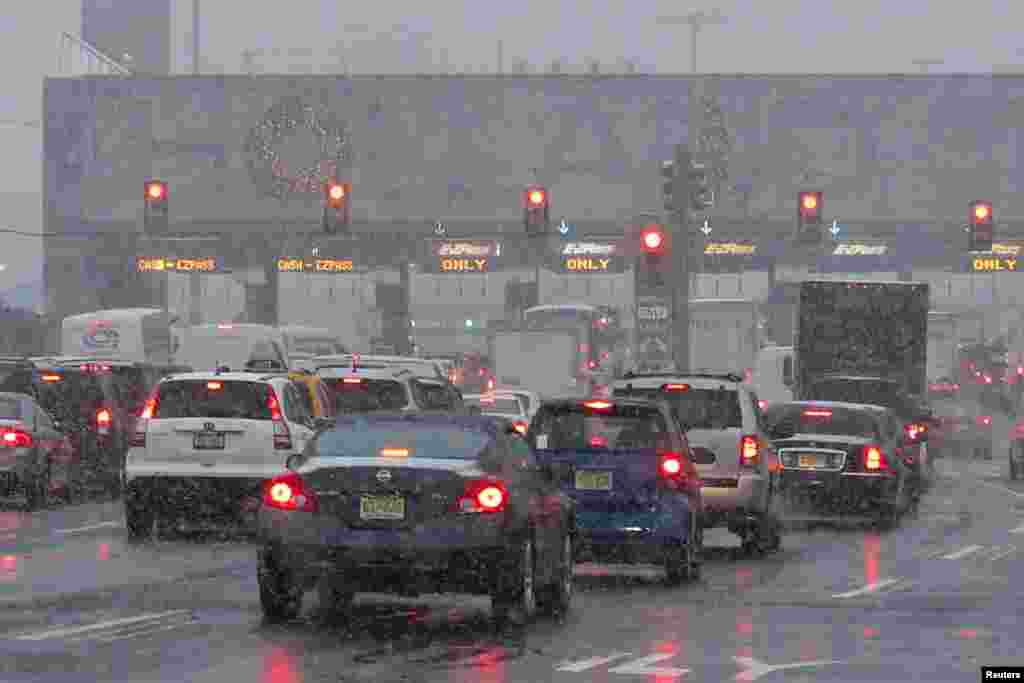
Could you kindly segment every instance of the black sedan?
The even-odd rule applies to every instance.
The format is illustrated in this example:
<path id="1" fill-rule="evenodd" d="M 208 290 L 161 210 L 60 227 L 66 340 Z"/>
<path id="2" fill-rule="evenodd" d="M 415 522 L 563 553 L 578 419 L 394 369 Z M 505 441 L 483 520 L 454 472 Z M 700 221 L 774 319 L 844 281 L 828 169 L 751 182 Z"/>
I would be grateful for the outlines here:
<path id="1" fill-rule="evenodd" d="M 289 471 L 265 483 L 259 525 L 263 547 L 259 554 L 258 577 L 262 609 L 268 621 L 294 618 L 299 613 L 305 589 L 320 588 L 321 604 L 331 608 L 346 607 L 356 592 L 380 592 L 412 597 L 427 593 L 472 593 L 490 595 L 494 616 L 500 622 L 513 615 L 528 620 L 538 608 L 561 612 L 568 609 L 572 594 L 575 517 L 571 501 L 560 492 L 554 479 L 537 463 L 533 451 L 508 420 L 495 417 L 381 413 L 361 416 L 340 416 L 333 426 L 317 434 L 302 454 L 289 460 Z"/>
<path id="2" fill-rule="evenodd" d="M 888 409 L 877 406 L 830 402 L 807 401 L 775 404 L 764 413 L 763 418 L 781 463 L 780 489 L 790 521 L 799 519 L 878 522 L 888 526 L 913 505 L 919 492 L 914 482 L 911 470 L 913 456 L 906 451 L 905 434 L 901 421 Z"/>

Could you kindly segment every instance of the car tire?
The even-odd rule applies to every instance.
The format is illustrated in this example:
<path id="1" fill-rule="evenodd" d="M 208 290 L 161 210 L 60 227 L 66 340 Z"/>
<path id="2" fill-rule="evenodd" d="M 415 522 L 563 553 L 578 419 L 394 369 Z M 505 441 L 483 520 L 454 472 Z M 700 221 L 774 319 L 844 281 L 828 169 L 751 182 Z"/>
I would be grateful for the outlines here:
<path id="1" fill-rule="evenodd" d="M 524 626 L 535 617 L 537 606 L 535 574 L 535 547 L 532 537 L 527 537 L 518 545 L 506 552 L 492 591 L 492 615 L 499 626 L 503 626 L 514 618 L 518 618 Z"/>
<path id="2" fill-rule="evenodd" d="M 126 500 L 124 505 L 125 513 L 125 519 L 127 535 L 129 540 L 136 542 L 150 539 L 153 535 L 155 516 L 153 512 L 137 501 Z"/>
<path id="3" fill-rule="evenodd" d="M 320 609 L 327 615 L 334 618 L 347 616 L 355 595 L 354 591 L 348 589 L 343 576 L 335 574 L 322 577 L 317 586 Z"/>
<path id="4" fill-rule="evenodd" d="M 566 534 L 563 539 L 559 566 L 557 572 L 557 580 L 544 590 L 539 606 L 546 613 L 552 615 L 565 615 L 570 611 L 574 590 L 574 545 L 573 538 L 570 534 Z"/>
<path id="5" fill-rule="evenodd" d="M 28 511 L 37 511 L 45 508 L 48 502 L 51 477 L 51 468 L 48 462 L 41 470 L 35 473 L 25 481 L 25 489 L 26 507 Z"/>
<path id="6" fill-rule="evenodd" d="M 259 552 L 257 574 L 261 607 L 266 623 L 279 623 L 291 620 L 297 617 L 301 611 L 303 592 L 291 572 L 281 567 L 277 561 L 275 549 L 265 548 Z"/>

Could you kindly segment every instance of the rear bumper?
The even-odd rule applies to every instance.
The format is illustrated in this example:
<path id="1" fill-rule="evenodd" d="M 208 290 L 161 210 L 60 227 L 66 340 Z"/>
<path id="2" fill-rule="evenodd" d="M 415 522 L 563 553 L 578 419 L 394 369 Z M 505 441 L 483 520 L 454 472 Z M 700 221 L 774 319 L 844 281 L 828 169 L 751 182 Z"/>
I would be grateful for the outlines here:
<path id="1" fill-rule="evenodd" d="M 302 583 L 309 584 L 324 575 L 342 574 L 357 592 L 378 590 L 414 594 L 437 590 L 447 592 L 454 589 L 487 593 L 495 580 L 494 573 L 505 559 L 505 549 L 510 535 L 503 515 L 464 515 L 455 520 L 414 525 L 404 528 L 357 528 L 348 526 L 326 515 L 261 508 L 257 516 L 257 526 L 260 539 L 275 555 L 275 563 L 290 572 Z"/>
<path id="2" fill-rule="evenodd" d="M 138 506 L 151 511 L 161 520 L 170 522 L 177 521 L 181 522 L 242 521 L 255 530 L 256 514 L 262 493 L 262 478 L 226 478 L 183 476 L 179 477 L 167 476 L 135 477 L 130 479 L 125 493 L 125 504 Z"/>
<path id="3" fill-rule="evenodd" d="M 767 478 L 760 475 L 742 474 L 736 477 L 722 478 L 702 478 L 701 494 L 703 501 L 703 524 L 705 528 L 729 526 L 735 522 L 741 521 L 752 515 L 757 515 L 764 512 L 762 501 L 766 500 Z"/>
<path id="4" fill-rule="evenodd" d="M 661 562 L 666 547 L 688 543 L 691 513 L 686 504 L 675 507 L 662 507 L 655 511 L 617 512 L 593 511 L 577 508 L 576 515 L 577 532 L 576 557 L 578 561 L 610 561 L 633 563 Z"/>
<path id="5" fill-rule="evenodd" d="M 866 473 L 824 472 L 810 472 L 795 470 L 784 470 L 780 479 L 779 493 L 788 516 L 805 512 L 830 515 L 843 515 L 856 514 L 871 515 L 884 512 L 883 505 L 896 503 L 899 492 L 899 481 L 897 476 Z"/>

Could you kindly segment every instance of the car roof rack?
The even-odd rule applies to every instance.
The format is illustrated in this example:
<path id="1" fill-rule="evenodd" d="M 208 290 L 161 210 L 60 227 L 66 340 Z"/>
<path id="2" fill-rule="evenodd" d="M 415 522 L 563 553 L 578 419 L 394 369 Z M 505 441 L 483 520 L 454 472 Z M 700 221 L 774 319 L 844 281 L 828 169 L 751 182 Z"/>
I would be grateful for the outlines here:
<path id="1" fill-rule="evenodd" d="M 743 377 L 736 373 L 730 372 L 722 372 L 718 373 L 702 371 L 694 372 L 681 372 L 677 371 L 667 372 L 651 372 L 639 373 L 631 371 L 627 371 L 621 379 L 629 380 L 630 379 L 653 378 L 663 377 L 666 378 L 692 378 L 722 380 L 727 381 L 741 383 L 743 382 Z"/>

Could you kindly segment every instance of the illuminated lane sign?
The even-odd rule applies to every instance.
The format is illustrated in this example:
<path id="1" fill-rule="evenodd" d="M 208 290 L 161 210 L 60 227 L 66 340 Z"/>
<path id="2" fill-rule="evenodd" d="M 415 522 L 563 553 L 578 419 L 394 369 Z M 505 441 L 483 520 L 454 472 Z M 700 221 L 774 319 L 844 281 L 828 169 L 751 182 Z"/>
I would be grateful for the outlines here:
<path id="1" fill-rule="evenodd" d="M 992 248 L 992 253 L 996 255 L 1005 256 L 1020 256 L 1021 245 L 1019 244 L 993 243 Z"/>
<path id="2" fill-rule="evenodd" d="M 500 246 L 497 242 L 473 240 L 449 241 L 435 240 L 432 246 L 432 250 L 436 260 L 432 265 L 431 270 L 438 273 L 459 274 L 486 273 L 492 270 L 496 257 L 500 255 Z"/>
<path id="3" fill-rule="evenodd" d="M 136 261 L 136 272 L 194 272 L 211 273 L 218 272 L 218 263 L 215 257 L 199 258 L 170 258 L 138 257 Z"/>
<path id="4" fill-rule="evenodd" d="M 756 251 L 756 245 L 752 244 L 710 242 L 705 245 L 704 255 L 735 255 L 748 256 L 753 255 Z"/>
<path id="5" fill-rule="evenodd" d="M 971 257 L 970 268 L 972 272 L 1017 272 L 1018 259 L 1014 257 L 1001 257 L 993 256 L 991 257 Z"/>
<path id="6" fill-rule="evenodd" d="M 284 273 L 304 273 L 327 274 L 350 273 L 354 272 L 354 264 L 352 259 L 320 258 L 305 259 L 301 258 L 279 258 L 277 262 L 277 271 Z"/>
<path id="7" fill-rule="evenodd" d="M 853 243 L 837 244 L 832 253 L 833 256 L 880 256 L 887 254 L 887 245 L 876 245 Z"/>
<path id="8" fill-rule="evenodd" d="M 577 242 L 569 242 L 560 247 L 560 263 L 562 272 L 569 273 L 586 273 L 595 274 L 624 272 L 622 260 L 617 257 L 618 249 L 614 243 Z"/>

